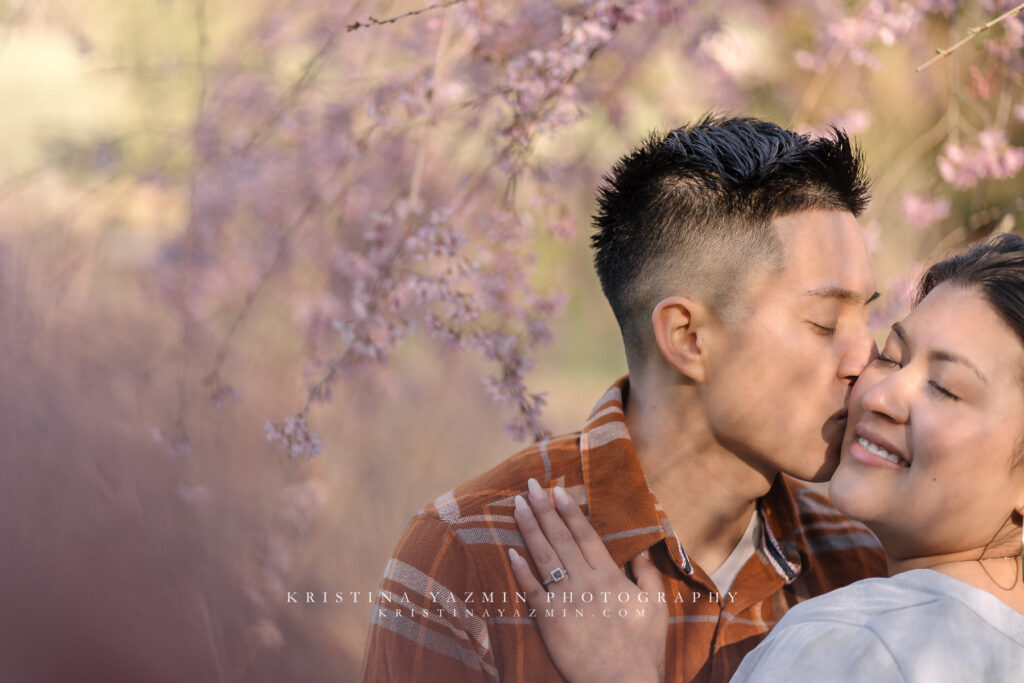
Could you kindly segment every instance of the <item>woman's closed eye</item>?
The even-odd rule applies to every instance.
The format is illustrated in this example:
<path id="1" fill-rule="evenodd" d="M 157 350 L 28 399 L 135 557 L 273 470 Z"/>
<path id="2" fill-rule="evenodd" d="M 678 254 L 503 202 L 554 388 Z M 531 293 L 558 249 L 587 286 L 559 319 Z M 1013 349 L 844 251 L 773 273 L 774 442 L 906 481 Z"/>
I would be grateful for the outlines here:
<path id="1" fill-rule="evenodd" d="M 959 401 L 961 398 L 933 380 L 929 380 L 928 385 L 930 389 L 939 398 L 947 400 Z"/>
<path id="2" fill-rule="evenodd" d="M 902 363 L 895 359 L 881 352 L 873 359 L 873 363 L 874 362 L 894 367 L 902 367 Z"/>

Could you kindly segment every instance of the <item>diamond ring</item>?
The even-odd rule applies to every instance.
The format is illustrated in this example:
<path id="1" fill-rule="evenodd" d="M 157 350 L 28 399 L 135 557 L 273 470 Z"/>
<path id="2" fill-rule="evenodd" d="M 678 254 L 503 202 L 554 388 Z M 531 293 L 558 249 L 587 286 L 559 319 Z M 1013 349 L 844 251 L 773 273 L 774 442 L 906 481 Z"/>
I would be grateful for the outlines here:
<path id="1" fill-rule="evenodd" d="M 568 576 L 568 572 L 560 567 L 557 567 L 551 571 L 548 577 L 543 581 L 543 585 L 546 586 L 550 583 L 558 582 Z"/>

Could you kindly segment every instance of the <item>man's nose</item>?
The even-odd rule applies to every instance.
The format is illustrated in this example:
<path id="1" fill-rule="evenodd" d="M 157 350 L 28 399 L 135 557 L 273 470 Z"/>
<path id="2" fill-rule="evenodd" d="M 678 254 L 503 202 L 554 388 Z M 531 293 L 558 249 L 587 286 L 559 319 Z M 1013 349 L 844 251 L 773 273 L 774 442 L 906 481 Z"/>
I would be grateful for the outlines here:
<path id="1" fill-rule="evenodd" d="M 838 376 L 841 381 L 852 385 L 865 367 L 878 353 L 877 346 L 870 332 L 865 326 L 864 330 L 854 337 L 845 348 L 839 362 Z"/>

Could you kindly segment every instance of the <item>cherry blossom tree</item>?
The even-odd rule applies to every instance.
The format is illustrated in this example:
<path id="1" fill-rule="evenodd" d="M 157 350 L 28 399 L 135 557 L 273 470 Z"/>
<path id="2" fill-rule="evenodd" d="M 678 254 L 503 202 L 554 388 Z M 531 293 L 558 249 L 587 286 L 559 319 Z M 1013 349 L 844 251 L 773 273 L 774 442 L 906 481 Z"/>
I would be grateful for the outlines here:
<path id="1" fill-rule="evenodd" d="M 891 0 L 696 3 L 689 0 L 463 0 L 383 2 L 162 0 L 154 3 L 106 3 L 94 14 L 78 4 L 27 0 L 4 8 L 7 37 L 44 30 L 62 36 L 96 75 L 117 74 L 140 111 L 125 130 L 47 136 L 39 162 L 0 179 L 0 209 L 9 225 L 124 221 L 132 206 L 152 206 L 145 219 L 161 226 L 153 256 L 131 266 L 132 277 L 153 307 L 174 320 L 173 333 L 154 363 L 175 365 L 174 400 L 156 424 L 136 425 L 178 464 L 218 454 L 195 437 L 206 426 L 256 402 L 243 353 L 255 348 L 271 359 L 286 343 L 267 334 L 259 321 L 270 317 L 286 328 L 302 362 L 292 381 L 303 398 L 251 427 L 280 453 L 280 468 L 241 589 L 252 612 L 248 635 L 255 647 L 273 651 L 287 641 L 279 620 L 283 589 L 298 570 L 292 554 L 330 499 L 331 490 L 310 463 L 339 457 L 345 446 L 322 437 L 336 398 L 365 380 L 408 371 L 401 354 L 413 347 L 429 358 L 467 357 L 511 438 L 525 443 L 547 435 L 545 380 L 530 374 L 577 293 L 551 276 L 564 254 L 584 252 L 590 198 L 609 164 L 652 127 L 672 128 L 711 110 L 750 113 L 814 134 L 835 123 L 862 141 L 874 179 L 874 202 L 862 224 L 887 286 L 872 322 L 882 326 L 904 311 L 924 262 L 990 232 L 1015 229 L 1024 198 L 1016 184 L 1024 165 L 1024 6 L 1011 1 Z M 218 497 L 217 483 L 181 478 L 172 486 L 176 497 L 203 519 Z M 225 669 L 245 672 L 245 654 Z"/>

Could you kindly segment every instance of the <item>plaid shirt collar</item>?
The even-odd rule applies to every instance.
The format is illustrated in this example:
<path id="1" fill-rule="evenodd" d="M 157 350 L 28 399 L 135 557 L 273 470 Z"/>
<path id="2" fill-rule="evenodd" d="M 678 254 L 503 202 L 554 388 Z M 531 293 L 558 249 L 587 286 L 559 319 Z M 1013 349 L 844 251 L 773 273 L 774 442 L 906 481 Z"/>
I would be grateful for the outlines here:
<path id="1" fill-rule="evenodd" d="M 671 528 L 663 509 L 651 490 L 638 459 L 625 422 L 624 405 L 628 397 L 629 385 L 627 375 L 619 379 L 596 404 L 581 431 L 580 452 L 585 501 L 591 521 L 618 565 L 623 566 L 636 554 L 663 540 L 678 568 L 688 576 L 694 574 L 694 567 Z M 762 522 L 761 550 L 777 574 L 787 583 L 794 581 L 800 573 L 802 555 L 806 553 L 806 540 L 800 532 L 796 502 L 779 474 L 769 492 L 758 501 L 757 510 Z"/>

